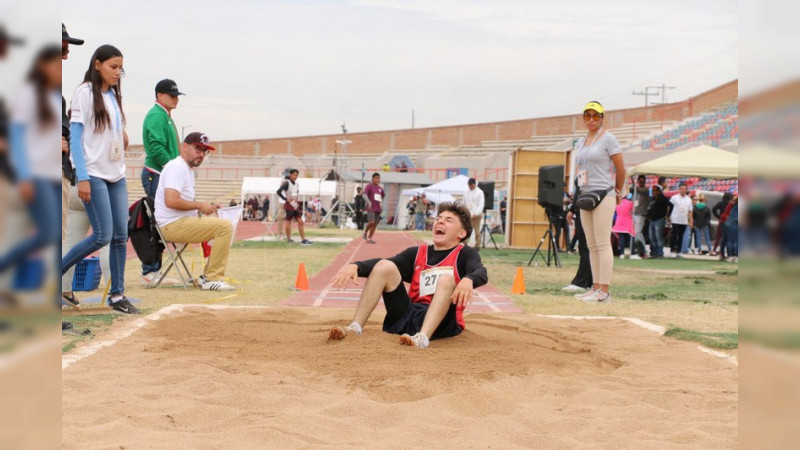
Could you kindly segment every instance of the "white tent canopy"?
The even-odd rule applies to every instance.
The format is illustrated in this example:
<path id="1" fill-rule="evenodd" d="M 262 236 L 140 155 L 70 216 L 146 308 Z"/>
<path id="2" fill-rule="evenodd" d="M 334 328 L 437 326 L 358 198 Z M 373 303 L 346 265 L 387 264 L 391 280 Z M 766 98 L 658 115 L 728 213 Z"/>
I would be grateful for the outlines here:
<path id="1" fill-rule="evenodd" d="M 246 177 L 243 179 L 241 191 L 242 200 L 249 195 L 258 195 L 275 194 L 284 179 L 283 177 Z M 300 196 L 336 196 L 336 181 L 323 181 L 313 178 L 298 178 L 296 182 L 298 184 Z"/>
<path id="2" fill-rule="evenodd" d="M 703 145 L 686 150 L 672 153 L 638 165 L 628 170 L 628 177 L 639 175 L 658 175 L 668 177 L 698 177 L 716 179 L 730 179 L 738 177 L 738 154 L 705 145 Z"/>

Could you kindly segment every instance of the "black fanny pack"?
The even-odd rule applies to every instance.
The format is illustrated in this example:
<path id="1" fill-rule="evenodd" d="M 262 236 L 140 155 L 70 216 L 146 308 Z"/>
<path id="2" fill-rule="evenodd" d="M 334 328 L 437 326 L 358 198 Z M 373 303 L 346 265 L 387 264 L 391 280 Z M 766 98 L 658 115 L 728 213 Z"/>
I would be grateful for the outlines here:
<path id="1" fill-rule="evenodd" d="M 597 207 L 603 200 L 610 190 L 593 190 L 595 191 L 581 192 L 576 201 L 576 205 L 579 209 L 587 211 L 591 211 Z"/>

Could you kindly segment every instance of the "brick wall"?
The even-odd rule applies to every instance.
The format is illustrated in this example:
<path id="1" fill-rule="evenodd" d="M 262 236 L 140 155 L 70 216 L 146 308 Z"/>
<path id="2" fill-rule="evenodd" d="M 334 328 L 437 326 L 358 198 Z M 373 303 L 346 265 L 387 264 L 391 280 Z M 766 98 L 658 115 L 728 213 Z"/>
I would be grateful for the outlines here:
<path id="1" fill-rule="evenodd" d="M 485 140 L 515 140 L 528 139 L 535 136 L 570 134 L 582 126 L 579 114 L 574 115 L 443 127 L 382 131 L 349 134 L 347 138 L 353 142 L 349 147 L 350 153 L 380 153 L 389 150 L 408 150 L 423 149 L 431 145 L 446 145 L 455 147 L 463 145 L 478 145 Z M 727 104 L 738 100 L 738 80 L 734 80 L 681 102 L 663 105 L 610 111 L 606 111 L 606 122 L 615 127 L 626 123 L 680 120 L 721 105 Z M 292 154 L 298 156 L 334 153 L 336 146 L 335 142 L 341 135 L 314 136 L 215 142 L 219 154 L 261 156 L 272 154 Z M 131 150 L 141 150 L 141 146 L 132 146 Z"/>

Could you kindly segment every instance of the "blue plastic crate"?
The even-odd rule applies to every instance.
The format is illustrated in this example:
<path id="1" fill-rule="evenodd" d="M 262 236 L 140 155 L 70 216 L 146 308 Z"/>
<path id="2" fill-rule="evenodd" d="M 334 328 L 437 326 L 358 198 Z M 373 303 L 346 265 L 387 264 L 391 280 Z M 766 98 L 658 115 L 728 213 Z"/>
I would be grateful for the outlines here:
<path id="1" fill-rule="evenodd" d="M 13 289 L 21 291 L 25 291 L 37 289 L 43 285 L 45 276 L 45 265 L 41 258 L 32 258 L 30 259 L 26 259 L 17 265 L 15 275 L 13 281 Z"/>
<path id="2" fill-rule="evenodd" d="M 72 286 L 73 291 L 91 291 L 96 289 L 99 285 L 102 273 L 101 270 L 98 257 L 88 257 L 76 264 L 74 274 Z"/>

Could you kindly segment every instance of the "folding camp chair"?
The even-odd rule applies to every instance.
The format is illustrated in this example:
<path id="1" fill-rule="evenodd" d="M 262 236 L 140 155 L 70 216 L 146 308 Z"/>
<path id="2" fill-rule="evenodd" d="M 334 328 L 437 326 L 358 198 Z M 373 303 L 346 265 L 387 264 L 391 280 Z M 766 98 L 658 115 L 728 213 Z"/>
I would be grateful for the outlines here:
<path id="1" fill-rule="evenodd" d="M 145 206 L 148 215 L 152 218 L 154 227 L 159 236 L 159 238 L 166 250 L 168 257 L 168 262 L 162 266 L 158 273 L 151 280 L 145 287 L 148 289 L 158 287 L 168 274 L 170 270 L 174 267 L 179 276 L 184 289 L 187 289 L 190 285 L 194 285 L 191 273 L 182 257 L 183 253 L 189 245 L 188 243 L 173 243 L 164 238 L 162 231 L 155 221 L 155 214 L 151 209 L 149 204 L 145 201 Z"/>

